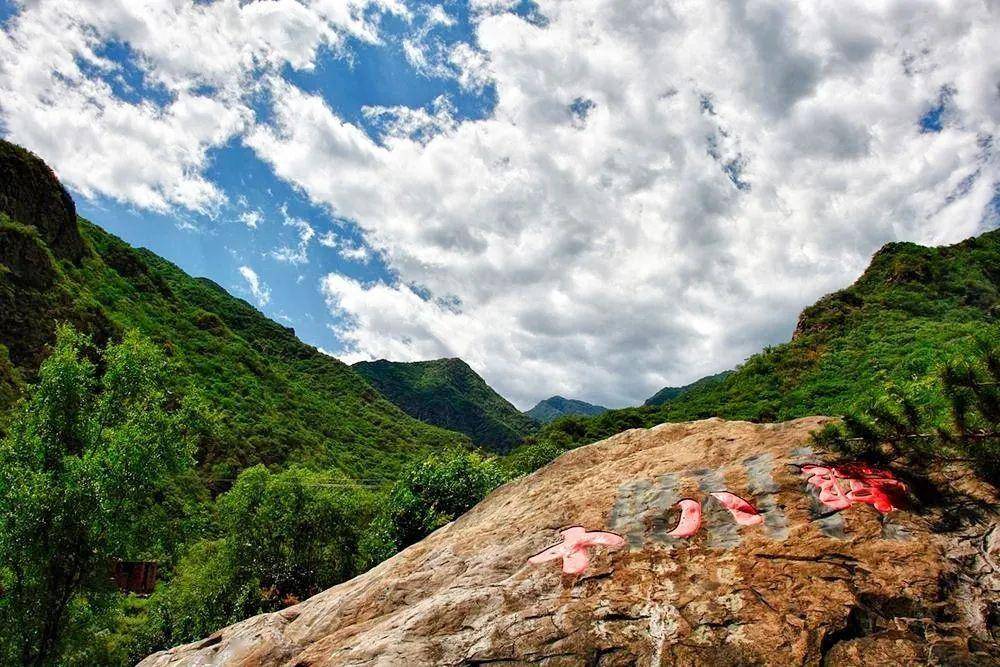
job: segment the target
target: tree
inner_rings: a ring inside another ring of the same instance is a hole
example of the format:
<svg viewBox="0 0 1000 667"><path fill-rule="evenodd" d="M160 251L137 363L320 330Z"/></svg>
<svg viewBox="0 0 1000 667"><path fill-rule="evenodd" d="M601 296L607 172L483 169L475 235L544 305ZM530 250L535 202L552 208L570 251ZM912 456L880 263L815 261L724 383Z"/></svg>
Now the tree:
<svg viewBox="0 0 1000 667"><path fill-rule="evenodd" d="M278 473L271 473L261 464L242 472L234 487L219 499L218 512L233 558L247 578L256 578L263 589L280 599L290 598L303 599L354 575L354 561L360 530L366 517L362 495L358 487L345 478L330 473L318 472L295 466Z"/></svg>
<svg viewBox="0 0 1000 667"><path fill-rule="evenodd" d="M179 562L174 578L154 594L150 604L159 636L151 641L161 646L186 641L211 632L221 626L258 613L276 610L312 595L353 576L359 537L368 517L366 493L341 475L294 466L281 472L271 472L261 464L241 472L231 490L217 498L216 511L221 532L217 539L198 541Z"/></svg>
<svg viewBox="0 0 1000 667"><path fill-rule="evenodd" d="M988 342L980 342L978 357L957 359L942 365L937 385L919 384L910 388L885 387L861 409L844 415L840 422L829 424L814 436L819 443L851 455L877 461L906 457L917 463L944 458L964 458L971 462L980 475L995 484L1000 482L1000 352Z"/></svg>
<svg viewBox="0 0 1000 667"><path fill-rule="evenodd" d="M361 543L360 565L362 570L370 568L463 514L493 490L508 479L508 474L497 459L461 450L453 450L440 455L433 455L419 463L408 467L388 493Z"/></svg>
<svg viewBox="0 0 1000 667"><path fill-rule="evenodd" d="M0 661L4 664L40 665L56 663L66 638L110 596L109 567L114 559L140 551L149 537L144 517L154 504L154 499L172 477L193 464L196 434L190 425L199 421L184 402L168 411L169 398L161 389L167 368L164 357L154 345L130 332L121 343L108 346L98 357L104 372L99 378L95 365L84 354L91 352L89 339L65 325L59 327L53 353L41 366L38 379L18 406L0 446L0 575L4 592L0 599Z"/></svg>
<svg viewBox="0 0 1000 667"><path fill-rule="evenodd" d="M507 459L507 464L513 476L517 476L529 474L554 460L566 450L558 446L551 437L539 440L530 438L523 444L508 454Z"/></svg>

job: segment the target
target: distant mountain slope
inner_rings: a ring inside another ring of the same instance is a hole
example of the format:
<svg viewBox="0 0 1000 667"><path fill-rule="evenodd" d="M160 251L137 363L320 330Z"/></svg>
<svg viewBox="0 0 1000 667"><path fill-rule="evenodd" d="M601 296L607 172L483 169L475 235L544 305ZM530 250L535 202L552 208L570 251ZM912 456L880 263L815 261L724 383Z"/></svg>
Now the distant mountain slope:
<svg viewBox="0 0 1000 667"><path fill-rule="evenodd" d="M734 371L728 370L717 374L704 377L689 384L679 387L665 387L644 402L644 406L652 406L661 405L682 395L694 389L701 389L709 385L720 382L730 375Z"/></svg>
<svg viewBox="0 0 1000 667"><path fill-rule="evenodd" d="M408 363L383 360L355 363L353 368L372 383L375 388L409 415L425 422L467 434L475 443L495 451L504 452L520 442L523 437L536 429L537 425L496 392L461 359L453 358Z"/></svg>
<svg viewBox="0 0 1000 667"><path fill-rule="evenodd" d="M31 379L53 338L56 321L70 321L102 343L133 327L163 346L176 364L175 392L201 391L220 415L219 439L204 443L198 459L216 476L229 478L241 468L259 462L271 464L295 461L339 468L349 475L372 480L393 478L401 465L452 442L469 443L465 436L431 426L409 417L382 396L348 366L299 341L292 330L271 321L245 301L235 298L210 280L190 277L176 266L146 250L137 250L76 215L72 201L49 169L33 154L0 140L0 402L0 413L24 379Z"/></svg>
<svg viewBox="0 0 1000 667"><path fill-rule="evenodd" d="M692 388L662 405L612 410L589 419L569 418L548 424L537 436L542 439L556 429L576 443L592 442L625 429L714 416L755 421L781 421L808 415L841 415L872 395L874 388L892 384L924 395L943 360L959 355L970 356L980 338L1000 342L1000 230L994 230L952 246L926 247L911 243L889 243L878 251L862 276L852 286L826 296L802 312L791 340L754 355L723 380ZM943 403L930 408L945 411Z"/></svg>
<svg viewBox="0 0 1000 667"><path fill-rule="evenodd" d="M547 423L562 416L573 415L593 416L605 412L607 408L574 399L567 399L557 395L541 401L532 408L524 413L539 423Z"/></svg>

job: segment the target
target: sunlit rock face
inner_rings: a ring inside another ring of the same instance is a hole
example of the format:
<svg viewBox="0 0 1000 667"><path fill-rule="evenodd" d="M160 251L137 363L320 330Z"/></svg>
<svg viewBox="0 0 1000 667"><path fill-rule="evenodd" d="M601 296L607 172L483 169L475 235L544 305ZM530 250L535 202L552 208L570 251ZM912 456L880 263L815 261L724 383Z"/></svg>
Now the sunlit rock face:
<svg viewBox="0 0 1000 667"><path fill-rule="evenodd" d="M825 421L818 417L767 425L710 420L629 431L566 454L534 474L500 488L464 516L367 573L281 612L250 618L199 642L150 656L141 665L346 665L503 664L590 665L995 664L998 651L993 635L1000 578L995 570L1000 544L995 491L954 470L874 469L812 450L808 434Z"/></svg>

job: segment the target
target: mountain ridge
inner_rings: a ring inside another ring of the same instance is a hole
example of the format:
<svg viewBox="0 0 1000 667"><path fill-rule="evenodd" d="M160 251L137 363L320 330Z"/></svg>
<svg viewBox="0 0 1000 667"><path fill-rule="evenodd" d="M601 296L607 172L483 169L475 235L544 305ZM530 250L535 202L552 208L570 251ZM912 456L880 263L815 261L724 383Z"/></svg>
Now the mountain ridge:
<svg viewBox="0 0 1000 667"><path fill-rule="evenodd" d="M234 297L210 279L191 277L177 266L146 249L136 249L76 214L72 200L47 166L30 152L0 139L0 170L21 175L0 183L0 398L9 403L18 393L8 388L31 379L54 339L55 323L65 320L91 336L97 346L120 337L126 329L135 329L164 348L176 367L171 392L205 392L220 415L219 434L198 452L202 468L216 477L230 478L249 465L298 463L337 467L350 477L390 481L404 465L443 447L470 444L467 437L426 424L406 415L345 364L300 341L292 330L269 319L244 300ZM33 210L46 213L39 221L13 219L13 215L29 215Z"/></svg>
<svg viewBox="0 0 1000 667"><path fill-rule="evenodd" d="M592 416L607 411L606 407L589 403L576 399L569 399L556 395L538 402L538 404L523 413L540 423L545 424L563 416L573 415Z"/></svg>
<svg viewBox="0 0 1000 667"><path fill-rule="evenodd" d="M455 357L413 362L395 362L383 359L357 362L351 367L367 379L379 392L411 416L422 421L465 434L476 444L497 452L505 452L514 447L537 428L537 424L517 410L513 405L494 390L464 360Z"/></svg>
<svg viewBox="0 0 1000 667"><path fill-rule="evenodd" d="M729 375L734 371L727 370L715 374L703 377L695 381L685 385L676 387L672 386L668 386L663 388L643 403L644 406L650 406L661 405L682 395L692 390L724 380Z"/></svg>

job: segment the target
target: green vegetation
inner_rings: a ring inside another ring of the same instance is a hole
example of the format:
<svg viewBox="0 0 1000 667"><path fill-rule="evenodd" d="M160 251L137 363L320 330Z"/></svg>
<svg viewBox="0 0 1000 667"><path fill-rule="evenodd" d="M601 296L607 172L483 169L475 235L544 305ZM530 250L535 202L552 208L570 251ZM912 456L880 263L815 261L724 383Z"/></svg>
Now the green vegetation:
<svg viewBox="0 0 1000 667"><path fill-rule="evenodd" d="M507 451L536 429L538 425L498 394L462 360L453 358L407 363L382 360L354 364L353 368L369 380L378 391L414 418L468 435L474 443L496 452Z"/></svg>
<svg viewBox="0 0 1000 667"><path fill-rule="evenodd" d="M682 395L692 390L701 389L720 382L730 375L733 371L724 371L714 375L704 377L692 383L679 387L664 387L651 397L644 402L644 406L654 406L661 405Z"/></svg>
<svg viewBox="0 0 1000 667"><path fill-rule="evenodd" d="M368 492L344 477L294 466L274 474L261 465L242 472L232 489L218 498L215 504L216 533L193 544L178 564L173 578L155 592L146 605L147 622L136 640L141 642L138 654L204 636L225 625L255 614L282 609L355 575L359 539L366 527L372 502Z"/></svg>
<svg viewBox="0 0 1000 667"><path fill-rule="evenodd" d="M0 365L0 401L15 395L12 388L33 377L53 342L56 322L70 322L102 346L132 328L161 346L173 364L166 388L182 396L198 390L220 415L216 434L202 443L197 455L204 477L233 479L240 470L256 464L281 465L292 463L335 469L355 478L391 482L403 466L445 446L468 444L466 437L412 419L384 398L348 366L299 341L291 330L268 319L246 302L233 297L209 280L193 278L147 250L136 250L88 222L76 218L72 202L41 160L13 145L0 140L0 167L17 176L0 184L0 302ZM12 215L43 215L42 219L12 219ZM228 483L212 484L217 491Z"/></svg>
<svg viewBox="0 0 1000 667"><path fill-rule="evenodd" d="M454 520L481 500L490 492L509 478L509 472L497 459L459 450L454 450L428 459L406 469L384 500L362 544L361 555L362 570L367 569L426 536L438 528Z"/></svg>
<svg viewBox="0 0 1000 667"><path fill-rule="evenodd" d="M550 422L562 416L574 415L591 416L606 412L607 408L574 399L567 399L560 396L553 396L538 403L524 414L542 424Z"/></svg>
<svg viewBox="0 0 1000 667"><path fill-rule="evenodd" d="M780 421L813 414L841 415L862 409L890 386L927 399L923 409L936 420L948 415L949 403L942 394L927 391L935 382L945 361L975 357L980 340L1000 341L1000 230L995 230L948 247L930 248L910 243L890 243L876 253L868 269L851 287L827 296L803 312L791 341L754 355L721 381L696 386L659 406L612 410L592 418L567 417L556 420L527 441L527 446L543 442L562 449L599 440L626 429L716 416L753 421Z"/></svg>
<svg viewBox="0 0 1000 667"><path fill-rule="evenodd" d="M979 358L954 360L942 366L938 385L927 387L919 396L894 387L886 387L885 392L871 401L862 411L845 415L841 421L829 424L814 436L819 443L848 454L879 462L905 457L910 463L919 465L943 458L952 459L963 458L971 462L974 469L994 484L1000 483L1000 350L983 341ZM947 416L925 406L939 404L943 398L950 408Z"/></svg>
<svg viewBox="0 0 1000 667"><path fill-rule="evenodd" d="M60 327L52 355L40 367L38 382L17 407L9 431L0 443L0 607L0 664L44 665L57 661L71 636L85 634L104 617L115 598L109 587L108 565L116 558L165 557L173 547L163 541L183 537L164 522L162 501L169 492L169 480L188 468L206 422L193 401L174 405L162 388L167 364L157 348L131 334L99 355L103 376L84 355L90 352L88 340L68 327Z"/></svg>
<svg viewBox="0 0 1000 667"><path fill-rule="evenodd" d="M152 651L201 637L237 620L286 607L354 576L461 515L511 476L500 460L456 447L408 464L395 484L379 492L333 469L322 471L295 465L276 472L260 464L242 471L231 488L211 502L194 472L192 454L212 438L220 420L196 394L181 398L163 390L174 365L155 344L132 331L99 353L86 338L68 326L60 326L53 354L42 363L37 380L14 409L0 452L0 664L130 664ZM160 562L165 576L148 600L118 593L112 586L109 568L115 559Z"/></svg>

